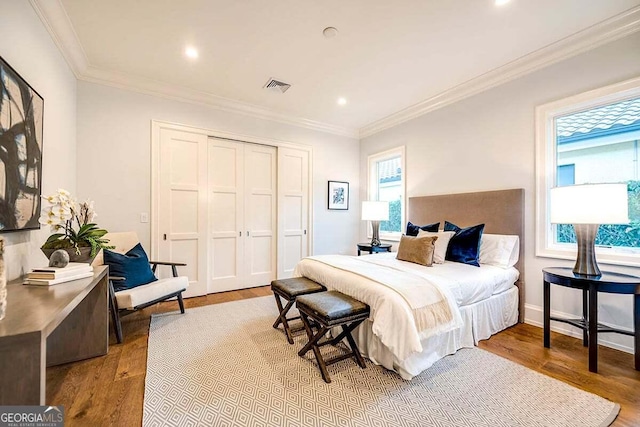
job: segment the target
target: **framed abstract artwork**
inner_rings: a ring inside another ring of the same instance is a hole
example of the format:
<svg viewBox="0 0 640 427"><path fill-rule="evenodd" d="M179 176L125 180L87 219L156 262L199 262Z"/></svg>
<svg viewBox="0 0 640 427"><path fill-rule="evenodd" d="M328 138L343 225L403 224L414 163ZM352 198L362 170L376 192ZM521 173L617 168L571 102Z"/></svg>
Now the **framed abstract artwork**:
<svg viewBox="0 0 640 427"><path fill-rule="evenodd" d="M349 182L332 181L328 181L328 209L333 210L348 210L349 206Z"/></svg>
<svg viewBox="0 0 640 427"><path fill-rule="evenodd" d="M34 229L40 228L38 220L40 215L41 205L42 149L44 100L19 74L0 57L0 232Z"/></svg>

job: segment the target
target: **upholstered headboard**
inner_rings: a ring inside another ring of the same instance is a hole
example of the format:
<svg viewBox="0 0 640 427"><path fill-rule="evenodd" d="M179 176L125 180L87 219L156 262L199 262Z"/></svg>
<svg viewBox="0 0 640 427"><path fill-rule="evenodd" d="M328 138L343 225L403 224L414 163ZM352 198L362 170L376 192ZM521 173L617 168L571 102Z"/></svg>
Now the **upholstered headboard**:
<svg viewBox="0 0 640 427"><path fill-rule="evenodd" d="M519 321L524 322L525 278L524 263L524 189L511 189L504 190L415 197L409 197L408 220L419 225L440 221L442 227L445 220L462 227L485 223L484 233L518 235L520 239L520 253L519 260L515 267L520 271L520 277L516 284L519 289Z"/></svg>

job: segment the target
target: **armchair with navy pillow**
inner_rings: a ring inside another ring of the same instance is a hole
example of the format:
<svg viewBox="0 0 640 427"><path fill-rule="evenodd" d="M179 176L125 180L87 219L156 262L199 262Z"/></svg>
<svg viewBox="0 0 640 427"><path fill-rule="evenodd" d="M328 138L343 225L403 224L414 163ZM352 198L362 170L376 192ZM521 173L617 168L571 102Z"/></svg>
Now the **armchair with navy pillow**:
<svg viewBox="0 0 640 427"><path fill-rule="evenodd" d="M150 261L140 243L136 233L132 232L124 233L108 233L105 237L115 249L105 250L93 261L95 265L104 264L109 266L109 299L113 322L118 343L122 342L122 336L121 317L165 300L176 297L180 308L181 313L185 313L182 294L188 287L189 283L187 276L178 276L177 266L186 266L182 263ZM171 266L172 272L172 277L161 279L156 278L155 273L158 265Z"/></svg>

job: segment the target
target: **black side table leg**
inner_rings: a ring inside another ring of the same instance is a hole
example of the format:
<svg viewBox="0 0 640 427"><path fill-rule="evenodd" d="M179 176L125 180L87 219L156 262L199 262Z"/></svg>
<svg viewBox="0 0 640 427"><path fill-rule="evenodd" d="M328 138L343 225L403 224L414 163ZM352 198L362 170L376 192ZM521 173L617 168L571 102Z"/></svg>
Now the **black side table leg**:
<svg viewBox="0 0 640 427"><path fill-rule="evenodd" d="M550 348L550 284L548 281L544 281L543 286L543 312L544 334L544 348Z"/></svg>
<svg viewBox="0 0 640 427"><path fill-rule="evenodd" d="M598 303L597 292L597 285L593 283L589 285L589 359L589 371L592 372L597 373L598 367L597 361L598 351L597 322L597 307Z"/></svg>
<svg viewBox="0 0 640 427"><path fill-rule="evenodd" d="M636 294L634 297L634 331L635 351L635 369L640 371L640 294Z"/></svg>
<svg viewBox="0 0 640 427"><path fill-rule="evenodd" d="M589 325L589 314L588 295L588 291L585 287L582 292L583 292L583 319L584 323L583 334L583 346L586 347L589 345L589 334L587 329L587 325Z"/></svg>

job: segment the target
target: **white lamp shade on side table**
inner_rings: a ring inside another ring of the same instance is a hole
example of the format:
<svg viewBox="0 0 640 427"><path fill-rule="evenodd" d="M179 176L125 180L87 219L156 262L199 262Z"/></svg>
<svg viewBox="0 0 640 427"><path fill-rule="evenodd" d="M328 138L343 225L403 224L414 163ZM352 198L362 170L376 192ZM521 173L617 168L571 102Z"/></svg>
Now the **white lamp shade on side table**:
<svg viewBox="0 0 640 427"><path fill-rule="evenodd" d="M362 212L361 216L362 220L366 220L371 221L373 233L371 243L372 246L380 246L379 229L380 221L387 221L389 217L389 203L385 201L364 201L362 204Z"/></svg>
<svg viewBox="0 0 640 427"><path fill-rule="evenodd" d="M380 221L384 221L388 220L389 214L389 203L384 201L363 201L362 204L362 220Z"/></svg>
<svg viewBox="0 0 640 427"><path fill-rule="evenodd" d="M615 184L590 184L576 185L552 188L550 192L550 217L551 223L560 224L624 224L629 223L628 212L627 184Z"/></svg>
<svg viewBox="0 0 640 427"><path fill-rule="evenodd" d="M578 252L575 266L573 270L574 274L589 276L600 276L601 273L597 265L595 253L595 240L600 224L629 224L627 183L608 183L606 184L590 184L576 185L552 188L550 192L549 206L550 222L556 224L573 224L576 235Z"/></svg>

